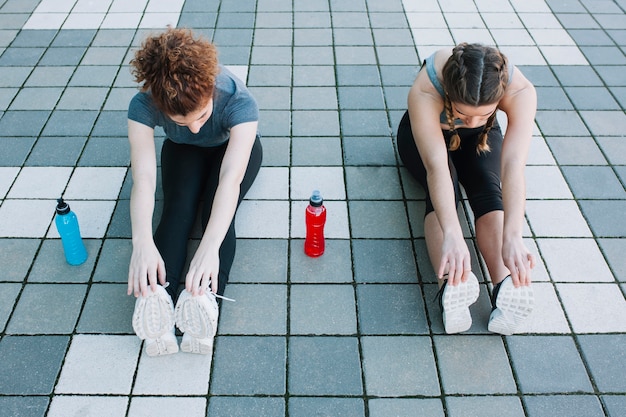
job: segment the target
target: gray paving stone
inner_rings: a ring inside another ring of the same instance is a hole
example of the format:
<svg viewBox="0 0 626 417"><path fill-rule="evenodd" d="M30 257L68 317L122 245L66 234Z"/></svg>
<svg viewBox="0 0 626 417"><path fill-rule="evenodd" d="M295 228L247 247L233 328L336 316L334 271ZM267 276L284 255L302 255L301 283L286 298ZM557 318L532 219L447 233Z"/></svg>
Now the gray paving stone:
<svg viewBox="0 0 626 417"><path fill-rule="evenodd" d="M293 31L293 42L294 46L322 46L331 45L333 41L333 31L329 28L300 28ZM289 44L291 44L291 39L289 39Z"/></svg>
<svg viewBox="0 0 626 417"><path fill-rule="evenodd" d="M624 409L626 409L626 396L622 395L605 395L601 397L601 398L606 410L609 417L618 417L622 414Z"/></svg>
<svg viewBox="0 0 626 417"><path fill-rule="evenodd" d="M289 111L260 111L259 131L265 136L272 136L283 137L290 136L291 132L291 116Z"/></svg>
<svg viewBox="0 0 626 417"><path fill-rule="evenodd" d="M76 332L83 333L114 334L130 334L134 333L132 326L132 316L134 309L135 301L135 297L126 295L127 284L92 284L89 291L80 319L76 328Z"/></svg>
<svg viewBox="0 0 626 417"><path fill-rule="evenodd" d="M83 240L88 253L88 258L82 265L74 266L68 264L65 259L62 243L60 239L46 239L41 246L28 277L28 282L45 283L85 283L89 281L101 243L101 240L85 239ZM52 215L54 212L54 207L52 207Z"/></svg>
<svg viewBox="0 0 626 417"><path fill-rule="evenodd" d="M36 30L22 29L15 38L12 44L11 43L12 47L48 47L54 38L57 34L57 30Z"/></svg>
<svg viewBox="0 0 626 417"><path fill-rule="evenodd" d="M432 340L428 337L395 336L391 337L368 336L362 338L363 362L363 371L365 375L365 385L368 396L383 397L416 396L438 396L440 392L438 377L432 350Z"/></svg>
<svg viewBox="0 0 626 417"><path fill-rule="evenodd" d="M281 416L285 414L285 401L283 398L269 397L264 398L256 397L243 397L239 396L233 397L223 397L215 396L209 398L209 402L207 415L215 416L246 417L252 415L260 417L268 417Z"/></svg>
<svg viewBox="0 0 626 417"><path fill-rule="evenodd" d="M48 395L52 393L57 376L60 370L69 340L68 336L4 336L0 341L0 354L4 360L0 363L0 392L4 395Z"/></svg>
<svg viewBox="0 0 626 417"><path fill-rule="evenodd" d="M622 71L620 71L620 66L607 65L609 66L594 66L594 68L598 73L604 82L609 86L622 86L626 85L626 74Z"/></svg>
<svg viewBox="0 0 626 417"><path fill-rule="evenodd" d="M337 84L340 86L381 86L381 76L378 69L375 65L337 65L336 67L337 79Z"/></svg>
<svg viewBox="0 0 626 417"><path fill-rule="evenodd" d="M626 201L622 200L588 200L579 202L582 212L590 226L595 236L600 237L619 237L626 236L626 224L614 220L619 218L626 208Z"/></svg>
<svg viewBox="0 0 626 417"><path fill-rule="evenodd" d="M0 283L0 332L4 328L13 309L15 303L20 292L22 288L21 284L13 283Z"/></svg>
<svg viewBox="0 0 626 417"><path fill-rule="evenodd" d="M36 142L25 163L25 166L75 166L79 156L86 142L86 137L40 137Z"/></svg>
<svg viewBox="0 0 626 417"><path fill-rule="evenodd" d="M83 111L79 110L55 110L52 114L42 133L45 136L87 136L92 130L94 122L98 116L98 112L94 110L87 110Z"/></svg>
<svg viewBox="0 0 626 417"><path fill-rule="evenodd" d="M290 155L290 138L284 137L274 138L276 137L263 137L261 140L264 151L263 160L263 166L285 166L289 165Z"/></svg>
<svg viewBox="0 0 626 417"><path fill-rule="evenodd" d="M563 89L559 87L535 87L537 94L537 110L572 110L573 106L566 95Z"/></svg>
<svg viewBox="0 0 626 417"><path fill-rule="evenodd" d="M38 66L33 70L25 84L25 86L32 87L65 87L68 81L74 72L75 68L71 66Z"/></svg>
<svg viewBox="0 0 626 417"><path fill-rule="evenodd" d="M335 72L333 66L327 65L300 65L293 67L293 86L335 86Z"/></svg>
<svg viewBox="0 0 626 417"><path fill-rule="evenodd" d="M87 289L85 285L61 284L30 284L25 286L6 330L8 334L69 334L74 330L85 295Z"/></svg>
<svg viewBox="0 0 626 417"><path fill-rule="evenodd" d="M218 29L229 28L251 28L254 24L254 6L252 2L248 2L248 6L242 5L243 7L236 9L236 13L224 12L224 9L220 9L219 18L216 25Z"/></svg>
<svg viewBox="0 0 626 417"><path fill-rule="evenodd" d="M376 65L376 56L374 48L370 46L334 46L336 63L339 65Z"/></svg>
<svg viewBox="0 0 626 417"><path fill-rule="evenodd" d="M318 28L331 27L331 22L330 13L322 11L323 12L317 11L304 14L295 14L293 19L295 28L304 28L311 27Z"/></svg>
<svg viewBox="0 0 626 417"><path fill-rule="evenodd" d="M38 136L42 128L48 119L51 111L43 111L35 110L33 111L9 111L5 112L0 120L0 131L4 137L28 137L30 138ZM8 146L3 148L9 153L12 147L8 147ZM17 164L13 166L18 166L21 164Z"/></svg>
<svg viewBox="0 0 626 417"><path fill-rule="evenodd" d="M626 282L626 261L622 255L626 249L626 240L619 238L615 239L597 239L598 243L616 279L621 282Z"/></svg>
<svg viewBox="0 0 626 417"><path fill-rule="evenodd" d="M610 93L606 88L598 87L567 87L565 90L570 99L576 108L580 110L619 110L619 105L613 98Z"/></svg>
<svg viewBox="0 0 626 417"><path fill-rule="evenodd" d="M463 335L459 336L448 335L433 337L443 389L446 394L513 394L517 392L504 346L500 337L487 337Z"/></svg>
<svg viewBox="0 0 626 417"><path fill-rule="evenodd" d="M546 138L546 142L550 148L555 158L560 165L606 165L606 160L598 145L592 137L578 137L571 136L567 137L550 137Z"/></svg>
<svg viewBox="0 0 626 417"><path fill-rule="evenodd" d="M61 96L63 89L58 87L41 87L37 88L22 88L11 104L10 110L52 110Z"/></svg>
<svg viewBox="0 0 626 417"><path fill-rule="evenodd" d="M130 152L128 139L125 137L91 137L87 142L79 161L78 166L87 166L92 167L96 166L111 167L126 167L130 165Z"/></svg>
<svg viewBox="0 0 626 417"><path fill-rule="evenodd" d="M300 239L293 239L290 245L290 260L289 281L292 283L349 283L353 281L353 275L351 261L351 254L350 241L344 240L326 239L326 246L324 255L318 258L312 258L305 255L303 248L304 240Z"/></svg>
<svg viewBox="0 0 626 417"><path fill-rule="evenodd" d="M616 335L579 335L579 342L582 350L582 354L587 363L594 381L600 392L624 392L626 389L626 382L623 377L626 367L625 353L620 349L615 349L616 346L621 346L626 339L626 335L614 334Z"/></svg>
<svg viewBox="0 0 626 417"><path fill-rule="evenodd" d="M290 285L289 319L289 334L294 335L353 335L357 333L357 326L356 307L354 289L351 284L326 285L317 284L313 285L308 284Z"/></svg>
<svg viewBox="0 0 626 417"><path fill-rule="evenodd" d="M544 136L585 136L589 135L589 132L578 115L574 112L570 111L537 111L536 117L536 121L541 131Z"/></svg>
<svg viewBox="0 0 626 417"><path fill-rule="evenodd" d="M385 111L375 110L341 110L341 128L344 135L351 136L388 136L391 132L387 115Z"/></svg>
<svg viewBox="0 0 626 417"><path fill-rule="evenodd" d="M563 173L575 197L581 199L622 199L626 198L626 192L613 171L610 167L599 167L562 167Z"/></svg>
<svg viewBox="0 0 626 417"><path fill-rule="evenodd" d="M334 64L335 59L331 49L327 46L295 46L293 49L293 65L299 66L304 65L326 66Z"/></svg>
<svg viewBox="0 0 626 417"><path fill-rule="evenodd" d="M301 397L291 396L288 401L290 417L307 417L311 416L311 410L315 410L316 414L320 416L353 417L365 417L365 412L363 399L357 398L345 398L327 397L323 398L317 397Z"/></svg>
<svg viewBox="0 0 626 417"><path fill-rule="evenodd" d="M218 328L219 334L252 335L258 334L275 335L284 335L287 331L287 285L257 284L230 284L226 286L225 296L238 300L234 302L222 302L220 323Z"/></svg>
<svg viewBox="0 0 626 417"><path fill-rule="evenodd" d="M10 47L5 50L0 57L0 66L28 66L32 67L36 65L45 51L45 48L38 47L24 48L16 48ZM0 24L0 27L8 28L5 26Z"/></svg>
<svg viewBox="0 0 626 417"><path fill-rule="evenodd" d="M216 13L207 13L203 12L186 13L184 11L181 15L178 21L178 27L187 27L196 29L209 28L214 28L216 23L217 15Z"/></svg>
<svg viewBox="0 0 626 417"><path fill-rule="evenodd" d="M253 46L251 53L251 59L250 66L263 65L292 65L292 51L290 47L278 46ZM226 62L222 58L222 63Z"/></svg>
<svg viewBox="0 0 626 417"><path fill-rule="evenodd" d="M553 66L552 69L556 75L560 83L564 86L573 86L584 87L603 86L602 81L594 70L594 68L589 66Z"/></svg>
<svg viewBox="0 0 626 417"><path fill-rule="evenodd" d="M19 88L29 76L33 68L31 67L0 67L0 87L14 87Z"/></svg>
<svg viewBox="0 0 626 417"><path fill-rule="evenodd" d="M86 47L82 46L80 47L56 47L48 48L39 61L39 65L50 66L77 66L86 52Z"/></svg>
<svg viewBox="0 0 626 417"><path fill-rule="evenodd" d="M79 87L110 87L112 84L119 70L119 67L111 65L105 66L88 66L82 65L77 67L68 85L68 86Z"/></svg>
<svg viewBox="0 0 626 417"><path fill-rule="evenodd" d="M573 339L568 336L514 336L506 338L511 358L519 384L520 390L524 393L544 394L548 393L593 392L593 388L590 382L583 363L578 353Z"/></svg>
<svg viewBox="0 0 626 417"><path fill-rule="evenodd" d="M293 101L292 106L293 110L333 110L338 109L338 102L336 88L316 86L318 87L292 87L291 92ZM287 98L286 102L289 103L289 99Z"/></svg>
<svg viewBox="0 0 626 417"><path fill-rule="evenodd" d="M93 282L104 282L127 283L128 275L128 266L130 262L130 258L132 253L132 243L130 239L106 239L103 244L101 251L92 279Z"/></svg>
<svg viewBox="0 0 626 417"><path fill-rule="evenodd" d="M362 8L357 9L353 6L350 6L349 3L344 3L348 6L341 7L339 2L334 4L336 5L332 8L333 28L365 28L369 27L369 21L367 13L364 12Z"/></svg>
<svg viewBox="0 0 626 417"><path fill-rule="evenodd" d="M355 280L360 283L417 283L417 271L412 250L411 242L408 240L352 240L353 252Z"/></svg>
<svg viewBox="0 0 626 417"><path fill-rule="evenodd" d="M342 155L341 140L335 137L327 138L294 137L292 140L292 166L329 166L333 165L338 166L342 164Z"/></svg>
<svg viewBox="0 0 626 417"><path fill-rule="evenodd" d="M354 337L303 337L298 336L289 338L288 388L290 395L343 396L348 395L361 395L363 392L360 361L358 350L358 339Z"/></svg>
<svg viewBox="0 0 626 417"><path fill-rule="evenodd" d="M94 127L91 133L94 136L102 136L125 137L127 136L127 111L101 111Z"/></svg>
<svg viewBox="0 0 626 417"><path fill-rule="evenodd" d="M388 28L374 29L373 32L374 37L377 46L386 45L392 46L403 45L414 47L414 43L410 29L405 27L406 28Z"/></svg>
<svg viewBox="0 0 626 417"><path fill-rule="evenodd" d="M39 239L0 239L0 281L7 282L21 282L25 280L33 260L41 242Z"/></svg>
<svg viewBox="0 0 626 417"><path fill-rule="evenodd" d="M428 416L435 417L441 417L445 416L441 400L428 398L395 398L391 399L385 398L373 398L368 401L369 417L395 417L399 416L410 417Z"/></svg>
<svg viewBox="0 0 626 417"><path fill-rule="evenodd" d="M569 30L568 32L577 45L582 45L586 46L599 45L606 46L608 45L613 46L614 44L611 38L606 34L604 30L598 29L584 29L582 30Z"/></svg>
<svg viewBox="0 0 626 417"><path fill-rule="evenodd" d="M481 396L453 397L446 397L446 408L450 417L465 417L469 416L492 417L521 417L525 416L520 399L513 396Z"/></svg>
<svg viewBox="0 0 626 417"><path fill-rule="evenodd" d="M214 395L283 395L286 390L286 341L284 337L225 336L217 336L216 341L213 362L212 378L210 386L210 393Z"/></svg>
<svg viewBox="0 0 626 417"><path fill-rule="evenodd" d="M276 65L272 66L268 65L262 66L253 66L249 68L248 78L247 83L248 87L263 86L291 86L291 81L292 67L285 65Z"/></svg>
<svg viewBox="0 0 626 417"><path fill-rule="evenodd" d="M395 167L362 167L346 167L345 170L347 193L350 200L393 200L402 198L399 176L398 171Z"/></svg>
<svg viewBox="0 0 626 417"><path fill-rule="evenodd" d="M626 154L623 153L626 151L626 145L619 135L614 137L601 137L597 138L597 142L611 164L616 165L626 165Z"/></svg>
<svg viewBox="0 0 626 417"><path fill-rule="evenodd" d="M525 404L528 417L601 417L605 415L602 409L598 397L590 395L554 395L550 396L526 396L523 400Z"/></svg>
<svg viewBox="0 0 626 417"><path fill-rule="evenodd" d="M281 28L257 28L254 32L254 44L260 46L282 46L291 45L295 35L293 29ZM217 32L221 33L224 31L219 31ZM251 32L249 36L253 36Z"/></svg>
<svg viewBox="0 0 626 417"><path fill-rule="evenodd" d="M394 150L393 141L387 137L343 137L344 161L344 165L351 166L357 165L362 166L372 166L395 165L396 161Z"/></svg>
<svg viewBox="0 0 626 417"><path fill-rule="evenodd" d="M342 109L367 110L379 110L385 108L383 95L380 87L353 86L347 87L342 87L338 87L339 103L339 107Z"/></svg>
<svg viewBox="0 0 626 417"><path fill-rule="evenodd" d="M51 46L58 47L86 47L90 45L96 34L96 30L90 29L73 29L69 30L65 29L61 29L58 33Z"/></svg>
<svg viewBox="0 0 626 417"><path fill-rule="evenodd" d="M27 417L45 417L47 408L48 408L49 398L40 396L30 396L32 397L24 396L4 396L0 398L0 417L12 417L16 416Z"/></svg>
<svg viewBox="0 0 626 417"><path fill-rule="evenodd" d="M308 111L292 111L292 132L293 136L339 136L339 118L338 111L328 110L316 110Z"/></svg>
<svg viewBox="0 0 626 417"><path fill-rule="evenodd" d="M400 285L381 284L377 285L357 285L357 295L360 333L370 335L425 334L429 332L422 295L419 286L414 284ZM380 306L385 306L381 310Z"/></svg>
<svg viewBox="0 0 626 417"><path fill-rule="evenodd" d="M11 138L0 137L0 147L2 147L3 151L0 155L0 166L9 166L13 167L22 165L27 157L36 139L34 138L17 138L9 137ZM0 125L2 121L0 118Z"/></svg>
<svg viewBox="0 0 626 417"><path fill-rule="evenodd" d="M287 283L287 240L279 240L240 239L237 242L237 249L230 275L229 283Z"/></svg>
<svg viewBox="0 0 626 417"><path fill-rule="evenodd" d="M409 238L409 231L408 224L403 203L399 201L350 201L348 204L351 220L351 233L353 238Z"/></svg>

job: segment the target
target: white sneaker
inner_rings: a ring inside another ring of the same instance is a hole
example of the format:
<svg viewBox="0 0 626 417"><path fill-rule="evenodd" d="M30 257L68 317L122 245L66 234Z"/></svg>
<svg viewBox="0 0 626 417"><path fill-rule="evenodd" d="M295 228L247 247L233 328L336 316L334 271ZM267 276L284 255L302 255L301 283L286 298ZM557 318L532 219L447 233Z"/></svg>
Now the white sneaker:
<svg viewBox="0 0 626 417"><path fill-rule="evenodd" d="M211 353L213 345L213 339L216 333L219 314L219 309L214 295L210 292L200 296L194 296L184 289L178 299L175 310L175 318L177 327L184 333L183 340L181 344L181 350L185 352L205 354Z"/></svg>
<svg viewBox="0 0 626 417"><path fill-rule="evenodd" d="M139 296L136 300L132 321L133 329L139 338L146 341L146 353L151 356L170 354L178 351L178 347L174 332L174 308L172 300L170 296L162 286L158 285L157 290L153 292L150 290L147 296Z"/></svg>
<svg viewBox="0 0 626 417"><path fill-rule="evenodd" d="M445 332L451 334L462 332L468 330L472 324L472 320L469 308L477 299L479 295L479 285L476 277L471 271L466 282L462 282L455 286L448 285L447 280L440 291L440 305L442 309L442 315Z"/></svg>
<svg viewBox="0 0 626 417"><path fill-rule="evenodd" d="M504 335L511 335L515 333L520 325L532 312L534 308L534 292L531 286L521 286L515 289L512 280L509 276L501 282L495 301L495 307L491 313L488 326L488 330L494 333L498 333Z"/></svg>
<svg viewBox="0 0 626 417"><path fill-rule="evenodd" d="M171 354L176 353L179 351L178 343L175 335L175 331L173 327L172 327L171 331L167 332L162 336L156 339L146 339L145 350L148 356L159 356Z"/></svg>

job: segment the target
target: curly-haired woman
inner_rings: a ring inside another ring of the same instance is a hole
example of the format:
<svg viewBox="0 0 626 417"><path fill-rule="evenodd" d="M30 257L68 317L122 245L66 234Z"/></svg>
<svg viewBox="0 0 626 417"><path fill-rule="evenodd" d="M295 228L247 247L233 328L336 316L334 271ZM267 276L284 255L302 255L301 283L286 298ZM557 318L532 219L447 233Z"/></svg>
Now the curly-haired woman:
<svg viewBox="0 0 626 417"><path fill-rule="evenodd" d="M464 238L457 211L461 195L459 183L463 186L474 214L477 246L485 261L493 285L491 314L488 327L490 331L503 334L513 334L533 309L534 299L531 284L531 270L536 262L522 241L525 205L525 165L532 136L536 106L536 93L532 84L495 48L477 44L462 43L451 50L441 50L426 59L409 93L408 108L398 128L398 150L404 165L426 190L425 238L430 259L438 278L444 327L447 334L468 330L472 322L469 306L475 302L479 293L478 279L471 271L470 253ZM508 122L504 138L495 115L499 109L506 114Z"/></svg>
<svg viewBox="0 0 626 417"><path fill-rule="evenodd" d="M211 352L217 324L218 306L215 297L223 294L234 256L236 241L234 219L237 208L256 177L261 165L262 150L258 133L258 106L243 83L225 68L218 64L216 48L209 41L196 37L190 30L170 28L164 32L147 38L131 61L133 73L142 90L130 101L128 113L128 135L130 143L133 185L130 202L133 247L128 276L128 293L137 297L133 319L133 326L138 336L146 341L146 353L152 356L178 352L178 346L173 323L184 333L181 345L182 351L205 354ZM157 177L157 165L154 132L156 126L162 127L166 135L161 151L161 167L163 195L162 214L154 235L152 227ZM200 215L203 233L198 247L192 257L186 275L182 276L186 262L188 241L200 206ZM179 295L178 289L182 277L185 289Z"/></svg>

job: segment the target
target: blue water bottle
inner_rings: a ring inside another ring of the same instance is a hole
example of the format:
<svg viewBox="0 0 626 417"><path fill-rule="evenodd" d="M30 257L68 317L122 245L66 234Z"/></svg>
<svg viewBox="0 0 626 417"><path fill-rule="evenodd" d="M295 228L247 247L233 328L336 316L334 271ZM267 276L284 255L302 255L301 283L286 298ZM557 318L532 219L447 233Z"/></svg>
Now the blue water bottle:
<svg viewBox="0 0 626 417"><path fill-rule="evenodd" d="M67 262L71 265L79 265L85 262L88 255L80 233L79 225L75 213L71 211L69 205L60 198L57 201L55 221L56 226L62 241L64 251Z"/></svg>

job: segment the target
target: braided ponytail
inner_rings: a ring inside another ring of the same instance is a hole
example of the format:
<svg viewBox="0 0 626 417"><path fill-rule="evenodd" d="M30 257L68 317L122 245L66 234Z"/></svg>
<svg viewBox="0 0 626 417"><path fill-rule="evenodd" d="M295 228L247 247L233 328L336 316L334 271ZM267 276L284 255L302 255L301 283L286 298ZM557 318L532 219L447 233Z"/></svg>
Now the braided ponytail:
<svg viewBox="0 0 626 417"><path fill-rule="evenodd" d="M444 106L448 123L453 134L449 147L451 151L459 148L452 146L461 140L453 139L457 134L452 111L452 102L478 107L491 104L498 103L504 95L508 80L507 58L496 48L475 44L461 43L454 48L451 55L442 70L443 85L445 91ZM489 146L487 142L488 134L495 123L496 115L495 110L483 128L477 148L477 153L489 151Z"/></svg>

